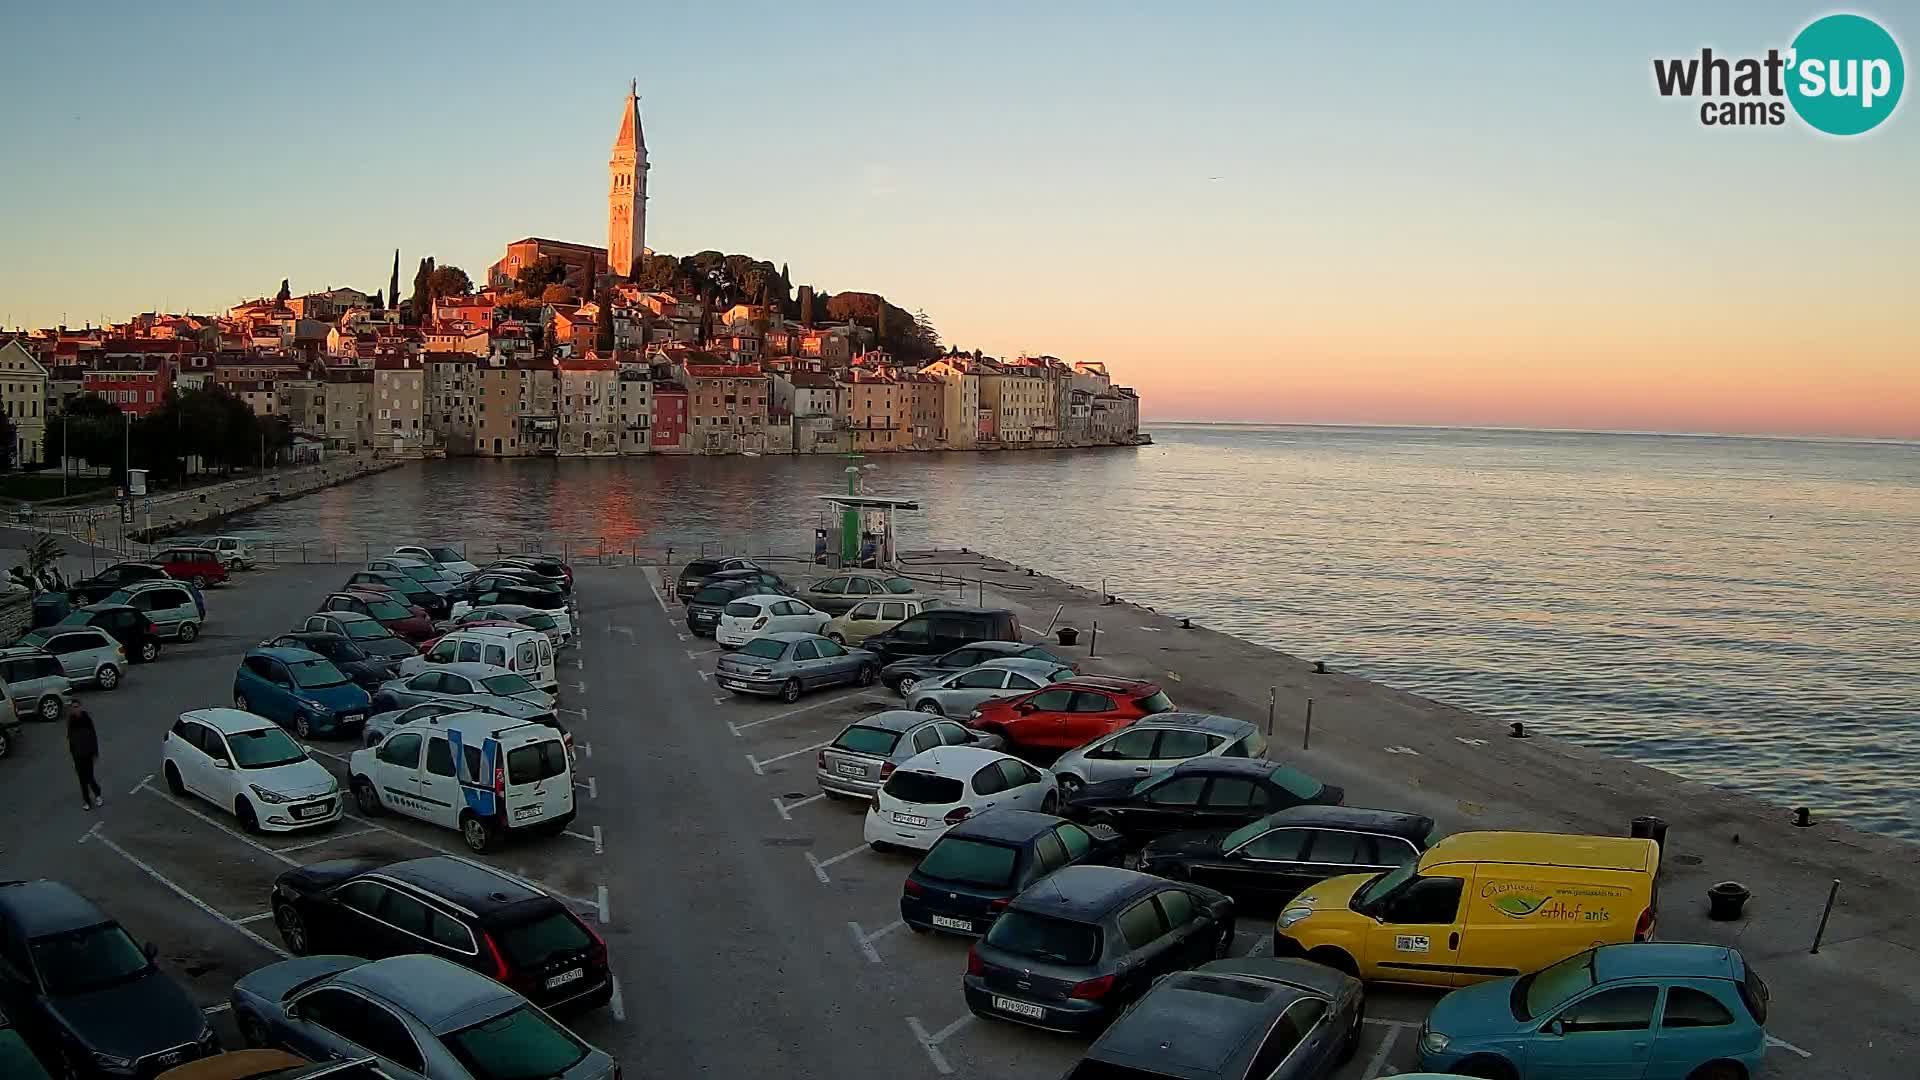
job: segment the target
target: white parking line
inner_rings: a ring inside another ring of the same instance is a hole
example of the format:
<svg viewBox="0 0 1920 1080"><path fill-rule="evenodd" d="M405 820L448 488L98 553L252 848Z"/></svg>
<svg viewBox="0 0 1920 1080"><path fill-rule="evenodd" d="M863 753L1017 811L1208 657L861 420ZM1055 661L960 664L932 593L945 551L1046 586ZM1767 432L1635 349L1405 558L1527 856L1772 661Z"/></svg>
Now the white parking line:
<svg viewBox="0 0 1920 1080"><path fill-rule="evenodd" d="M1767 1046L1776 1046L1789 1051L1803 1059L1808 1059L1813 1056L1810 1052L1800 1048L1784 1040L1768 1035L1765 1040Z"/></svg>
<svg viewBox="0 0 1920 1080"><path fill-rule="evenodd" d="M714 673L703 669L698 671L697 674L704 680L713 678Z"/></svg>
<svg viewBox="0 0 1920 1080"><path fill-rule="evenodd" d="M772 801L780 817L784 820L791 821L790 811L820 800L826 797L825 792L820 792L790 803L785 802L778 796L772 797Z"/></svg>
<svg viewBox="0 0 1920 1080"><path fill-rule="evenodd" d="M1388 1027L1386 1034L1370 1060L1366 1070L1363 1074L1363 1080L1373 1080L1380 1075L1383 1068L1402 1029L1399 1025Z"/></svg>
<svg viewBox="0 0 1920 1080"><path fill-rule="evenodd" d="M654 583L650 575L645 577L645 579L649 588L663 612L671 616L672 612L661 593Z"/></svg>
<svg viewBox="0 0 1920 1080"><path fill-rule="evenodd" d="M154 778L154 774L150 773L141 779L129 792L130 796L137 793Z"/></svg>
<svg viewBox="0 0 1920 1080"><path fill-rule="evenodd" d="M923 1024L917 1017L909 1016L906 1021L915 1039L927 1054L936 1071L943 1075L951 1075L954 1070L937 1047L971 1021L973 1016L968 1014L953 1022L936 1034L929 1034Z"/></svg>
<svg viewBox="0 0 1920 1080"><path fill-rule="evenodd" d="M624 1022L626 1018L624 1006L624 1001L619 981L617 976L612 976L612 991L609 1003L610 1012L616 1021Z"/></svg>
<svg viewBox="0 0 1920 1080"><path fill-rule="evenodd" d="M735 736L740 736L741 732L761 725L808 712L830 705L846 701L867 692L869 688L860 688L850 692L837 695L803 706L742 723L728 722L728 726ZM721 703L727 699L716 699L716 703Z"/></svg>
<svg viewBox="0 0 1920 1080"><path fill-rule="evenodd" d="M299 862L211 818L167 793L144 783L141 788L173 806L254 849L289 866L299 866Z"/></svg>
<svg viewBox="0 0 1920 1080"><path fill-rule="evenodd" d="M858 922L849 921L848 925L856 943L870 962L876 964L884 962L872 943L893 931L901 928L906 925L902 919L895 921L870 934L866 933Z"/></svg>
<svg viewBox="0 0 1920 1080"><path fill-rule="evenodd" d="M575 781L574 786L578 789L583 789L587 791L589 799L597 799L597 779L589 776L585 782Z"/></svg>
<svg viewBox="0 0 1920 1080"><path fill-rule="evenodd" d="M765 775L764 767L786 759L820 750L831 744L832 739L804 747L763 760L757 758L751 754L745 755L757 775Z"/></svg>
<svg viewBox="0 0 1920 1080"><path fill-rule="evenodd" d="M565 713L578 715L584 721L587 717L587 710L583 707L572 707L556 706L554 712Z"/></svg>
<svg viewBox="0 0 1920 1080"><path fill-rule="evenodd" d="M811 852L802 852L818 880L823 884L830 884L831 880L826 872L827 868L855 855L871 850L865 843L824 860L817 859Z"/></svg>
<svg viewBox="0 0 1920 1080"><path fill-rule="evenodd" d="M331 835L299 844L277 849L282 854L321 846L359 836L370 834L373 830L363 829L341 834Z"/></svg>
<svg viewBox="0 0 1920 1080"><path fill-rule="evenodd" d="M345 764L350 764L350 757L316 747L309 744L303 744L303 748L310 753L317 754Z"/></svg>
<svg viewBox="0 0 1920 1080"><path fill-rule="evenodd" d="M244 925L273 918L273 913L270 911L266 912L261 912L246 916L234 919L236 923Z"/></svg>
<svg viewBox="0 0 1920 1080"><path fill-rule="evenodd" d="M599 922L603 925L610 923L609 896L607 887L602 885L597 887L597 914Z"/></svg>
<svg viewBox="0 0 1920 1080"><path fill-rule="evenodd" d="M116 853L157 882L202 911L281 959L290 959L289 954L236 921L169 879L100 832L100 823L96 823L83 840L89 839L97 841Z"/></svg>
<svg viewBox="0 0 1920 1080"><path fill-rule="evenodd" d="M591 759L593 755L592 743L585 741L577 742L577 745L587 758ZM578 710L583 717L585 716L585 709Z"/></svg>

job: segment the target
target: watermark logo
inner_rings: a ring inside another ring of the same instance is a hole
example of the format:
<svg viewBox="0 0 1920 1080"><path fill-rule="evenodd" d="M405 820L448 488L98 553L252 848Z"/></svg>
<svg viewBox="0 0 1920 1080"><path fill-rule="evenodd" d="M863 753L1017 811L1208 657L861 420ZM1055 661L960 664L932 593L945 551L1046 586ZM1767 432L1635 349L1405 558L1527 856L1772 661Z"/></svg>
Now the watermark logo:
<svg viewBox="0 0 1920 1080"><path fill-rule="evenodd" d="M1769 49L1764 57L1729 58L1715 55L1709 46L1696 57L1653 59L1655 86L1662 97L1702 98L1697 115L1705 127L1785 125L1790 109L1805 125L1837 137L1862 134L1882 124L1897 108L1904 86L1904 63L1898 44L1887 30L1871 19L1853 14L1834 14L1815 20L1800 31L1786 50Z"/></svg>

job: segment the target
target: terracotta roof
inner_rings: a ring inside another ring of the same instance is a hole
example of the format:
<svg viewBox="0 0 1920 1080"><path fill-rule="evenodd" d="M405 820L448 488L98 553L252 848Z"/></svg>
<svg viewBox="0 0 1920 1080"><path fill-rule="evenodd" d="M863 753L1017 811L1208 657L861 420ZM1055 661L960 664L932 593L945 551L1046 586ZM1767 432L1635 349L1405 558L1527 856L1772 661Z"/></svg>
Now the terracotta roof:
<svg viewBox="0 0 1920 1080"><path fill-rule="evenodd" d="M613 359L590 354L586 356L575 356L564 358L558 363L561 369L567 371L617 371L619 366Z"/></svg>

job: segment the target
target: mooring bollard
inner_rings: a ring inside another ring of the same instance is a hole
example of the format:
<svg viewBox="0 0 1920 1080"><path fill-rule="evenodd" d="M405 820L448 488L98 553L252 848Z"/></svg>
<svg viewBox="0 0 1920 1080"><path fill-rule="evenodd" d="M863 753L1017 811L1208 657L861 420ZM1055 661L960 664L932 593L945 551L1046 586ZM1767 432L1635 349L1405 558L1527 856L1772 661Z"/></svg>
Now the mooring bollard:
<svg viewBox="0 0 1920 1080"><path fill-rule="evenodd" d="M1088 657L1092 658L1097 655L1096 650L1099 627L1096 619L1091 622L1090 639L1088 650Z"/></svg>
<svg viewBox="0 0 1920 1080"><path fill-rule="evenodd" d="M1831 884L1830 889L1809 953L1814 954L1818 953L1831 912L1836 900L1838 890L1840 883L1840 879L1833 879Z"/></svg>
<svg viewBox="0 0 1920 1080"><path fill-rule="evenodd" d="M1277 688L1270 686L1269 691L1267 714L1266 735L1271 739L1274 731Z"/></svg>

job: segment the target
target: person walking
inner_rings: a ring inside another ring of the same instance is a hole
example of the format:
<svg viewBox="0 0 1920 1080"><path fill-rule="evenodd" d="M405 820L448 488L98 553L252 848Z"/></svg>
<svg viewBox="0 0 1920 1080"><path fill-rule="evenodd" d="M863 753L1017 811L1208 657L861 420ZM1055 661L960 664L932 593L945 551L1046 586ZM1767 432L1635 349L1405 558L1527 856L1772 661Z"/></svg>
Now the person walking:
<svg viewBox="0 0 1920 1080"><path fill-rule="evenodd" d="M94 775L95 764L99 750L97 733L92 718L83 705L75 702L69 704L67 732L70 753L83 798L83 805L88 811L104 803L104 795Z"/></svg>

